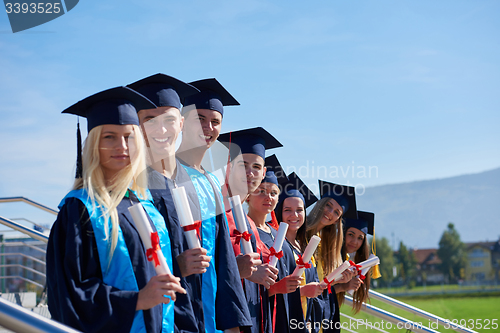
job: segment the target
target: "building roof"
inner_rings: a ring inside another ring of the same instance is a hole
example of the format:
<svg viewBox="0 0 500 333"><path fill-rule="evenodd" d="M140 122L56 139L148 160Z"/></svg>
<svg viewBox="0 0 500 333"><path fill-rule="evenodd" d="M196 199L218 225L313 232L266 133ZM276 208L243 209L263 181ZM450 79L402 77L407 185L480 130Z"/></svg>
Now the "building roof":
<svg viewBox="0 0 500 333"><path fill-rule="evenodd" d="M439 258L437 254L437 249L419 249L413 251L414 254L418 264L421 265L426 264L424 265L441 264L442 261Z"/></svg>

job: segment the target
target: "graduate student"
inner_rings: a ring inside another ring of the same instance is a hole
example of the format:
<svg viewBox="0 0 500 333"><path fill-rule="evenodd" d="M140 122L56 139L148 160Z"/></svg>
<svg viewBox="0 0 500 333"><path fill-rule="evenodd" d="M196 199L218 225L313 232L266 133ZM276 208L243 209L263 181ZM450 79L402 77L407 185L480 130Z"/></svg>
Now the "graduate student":
<svg viewBox="0 0 500 333"><path fill-rule="evenodd" d="M367 235L374 235L374 214L370 212L357 211L358 219L345 219L345 223L343 228L344 234L344 241L342 251L342 256L344 260L348 259L357 264L368 259L371 253L370 249L368 245ZM371 276L373 271L374 279L379 277L378 267L374 267L363 277L357 275L346 283L337 285L335 289L337 293L339 304L342 305L344 297L344 293L350 290L354 290L353 299L353 309L356 313L360 311L363 303L367 301L369 297L369 292Z"/></svg>
<svg viewBox="0 0 500 333"><path fill-rule="evenodd" d="M182 113L184 120L182 132L182 140L176 155L183 168L189 176L194 188L186 189L197 197L196 206L192 211L195 220L201 220L200 233L202 237L201 243L211 260L202 277L202 297L206 332L212 332L216 330L230 330L235 331L251 325L250 316L238 272L237 263L232 250L220 184L216 176L205 170L201 163L206 152L216 141L220 132L224 110L224 106L239 105L235 98L214 78L191 82L200 92L185 98Z"/></svg>
<svg viewBox="0 0 500 333"><path fill-rule="evenodd" d="M317 269L319 280L321 281L336 268L342 264L341 250L343 241L342 218L357 218L357 214L354 187L339 185L319 180L319 184L321 199L317 202L307 217L308 224L306 234L308 238L316 234L321 238L321 242L315 254L315 258L317 262ZM327 320L329 324L328 327L323 327L323 333L340 331L340 316L338 302L333 285L347 282L351 280L354 275L351 271L345 271L342 278L338 281L330 283L333 290L330 294L330 286L318 297L320 306L323 313L322 318Z"/></svg>
<svg viewBox="0 0 500 333"><path fill-rule="evenodd" d="M241 240L243 236L236 227L235 220L228 203L226 211L234 253L237 257L239 271L242 278L246 297L253 325L251 332L272 332L272 327L269 298L267 289L273 285L277 277L278 270L268 264L269 250L261 240L254 222L246 215L244 216L254 254L258 257L249 258L248 254L242 255ZM219 140L229 148L229 163L227 167L225 190L226 198L238 195L242 204L248 196L256 190L264 178L266 171L264 164L265 150L283 146L270 134L260 127L231 132L220 135Z"/></svg>
<svg viewBox="0 0 500 333"><path fill-rule="evenodd" d="M156 275L153 263L149 261L134 222L127 208L138 202L142 203L150 220L152 229L157 232L161 249L171 270L172 264L169 234L162 217L150 202L145 178L141 174L145 167L144 147L136 110L154 108L154 104L143 96L128 88L118 87L92 95L68 108L64 112L88 118L88 134L82 154L77 163L77 175L73 188L61 202L58 216L51 230L47 247L47 279L48 305L53 319L85 332L173 332L173 302L176 298L176 293L185 293L177 278L170 274Z"/></svg>
<svg viewBox="0 0 500 333"><path fill-rule="evenodd" d="M159 73L145 78L133 83L128 86L150 99L158 107L139 110L138 114L139 120L144 136L147 148L147 167L148 184L156 207L164 217L171 241L173 261L173 274L181 279L181 285L187 290L187 294L178 296L174 307L176 332L205 332L201 287L202 283L202 275L209 266L210 260L204 247L189 249L186 237L180 224L171 193L171 189L180 186L187 188L188 199L191 210L196 210L198 198L192 182L188 174L175 157L175 147L176 141L182 129L184 119L181 115L181 102L185 97L198 93L198 89L182 81L167 75Z"/></svg>

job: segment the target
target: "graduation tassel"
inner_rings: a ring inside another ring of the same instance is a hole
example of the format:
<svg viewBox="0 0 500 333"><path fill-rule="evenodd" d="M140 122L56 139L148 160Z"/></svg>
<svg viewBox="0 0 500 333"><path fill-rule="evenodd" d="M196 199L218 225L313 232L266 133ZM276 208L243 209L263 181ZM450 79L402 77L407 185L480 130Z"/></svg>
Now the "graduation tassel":
<svg viewBox="0 0 500 333"><path fill-rule="evenodd" d="M374 279L380 278L381 276L380 270L379 268L379 264L378 264L374 266L371 271L371 277ZM373 235L372 248L372 252L375 256L376 255L375 236L375 228L373 228Z"/></svg>
<svg viewBox="0 0 500 333"><path fill-rule="evenodd" d="M80 128L79 124L79 120L78 118L77 129L77 157L76 168L76 172L75 179L82 178L82 168L83 170L82 163L82 144Z"/></svg>

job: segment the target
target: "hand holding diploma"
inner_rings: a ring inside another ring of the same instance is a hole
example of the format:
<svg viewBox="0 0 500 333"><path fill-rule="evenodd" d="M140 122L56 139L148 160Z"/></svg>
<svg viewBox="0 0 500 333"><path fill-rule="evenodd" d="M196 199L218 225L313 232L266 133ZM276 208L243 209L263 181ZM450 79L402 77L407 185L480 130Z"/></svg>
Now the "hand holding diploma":
<svg viewBox="0 0 500 333"><path fill-rule="evenodd" d="M272 267L276 267L276 265L279 259L283 256L282 247L286 234L289 225L287 223L281 222L279 226L278 232L272 247L270 249L269 263Z"/></svg>
<svg viewBox="0 0 500 333"><path fill-rule="evenodd" d="M362 280L364 280L366 275L371 268L372 267L380 263L380 261L378 257L373 254L371 254L368 259L358 264L360 266L358 277ZM351 296L354 292L355 291L353 289L347 291Z"/></svg>
<svg viewBox="0 0 500 333"><path fill-rule="evenodd" d="M235 235L232 235L240 239L240 243L244 254L250 254L254 252L250 241L251 234L248 231L246 221L241 203L240 195L236 195L229 198L229 200L231 207L236 226Z"/></svg>
<svg viewBox="0 0 500 333"><path fill-rule="evenodd" d="M304 272L305 268L309 268L310 266L309 262L310 260L321 240L321 238L315 235L313 235L310 240L302 256L299 255L299 259L297 261L297 265L294 271L291 275L294 276L302 276L303 272Z"/></svg>
<svg viewBox="0 0 500 333"><path fill-rule="evenodd" d="M201 226L201 221L194 222L192 214L189 205L184 187L178 187L171 189L171 192L176 210L178 215L181 226L184 230L187 239L188 245L190 249L197 248L201 247L198 236L199 230Z"/></svg>

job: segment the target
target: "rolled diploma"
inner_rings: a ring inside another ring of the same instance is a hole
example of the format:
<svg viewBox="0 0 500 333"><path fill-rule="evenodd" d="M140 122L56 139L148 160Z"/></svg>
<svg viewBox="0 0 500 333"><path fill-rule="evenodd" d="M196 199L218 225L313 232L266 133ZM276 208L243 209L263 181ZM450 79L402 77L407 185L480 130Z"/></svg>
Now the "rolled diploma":
<svg viewBox="0 0 500 333"><path fill-rule="evenodd" d="M141 203L138 203L128 208L128 209L131 214L135 224L146 250L152 248L151 237L153 231L150 224L143 207ZM158 275L165 274L172 274L168 266L165 258L162 253L161 249L156 251L160 264L160 265L154 267L156 272ZM151 263L154 265L154 262Z"/></svg>
<svg viewBox="0 0 500 333"><path fill-rule="evenodd" d="M248 232L247 226L245 221L244 214L239 195L234 196L229 198L229 200L233 214L237 230L241 233ZM241 242L244 254L249 254L254 252L250 241L248 241L241 237Z"/></svg>
<svg viewBox="0 0 500 333"><path fill-rule="evenodd" d="M194 224L194 222L188 201L186 193L184 187L171 188L171 192L176 210L180 223L181 227L185 227ZM197 234L196 230L183 231L186 236L189 248L197 248L201 247Z"/></svg>
<svg viewBox="0 0 500 333"><path fill-rule="evenodd" d="M308 263L310 260L320 242L320 237L313 235L310 240L309 243L303 253L302 258L304 263ZM297 277L301 276L306 268L299 268L297 265L294 271L291 275Z"/></svg>
<svg viewBox="0 0 500 333"><path fill-rule="evenodd" d="M333 282L333 281L338 279L344 271L350 267L350 264L348 260L347 260L344 262L337 268L329 274L326 278L329 282ZM323 281L320 282L321 287L325 288L328 285Z"/></svg>
<svg viewBox="0 0 500 333"><path fill-rule="evenodd" d="M371 267L372 267L380 263L380 261L378 257L371 253L368 259L364 261L359 263L359 264L361 267L361 273L362 275L366 275ZM354 292L354 291L355 290L351 289L347 291L351 296Z"/></svg>
<svg viewBox="0 0 500 333"><path fill-rule="evenodd" d="M279 226L278 232L272 247L274 248L276 252L280 252L285 238L288 227L288 223L281 222ZM278 259L276 256L272 256L270 261L270 265L274 267L276 267L277 261L278 263Z"/></svg>

